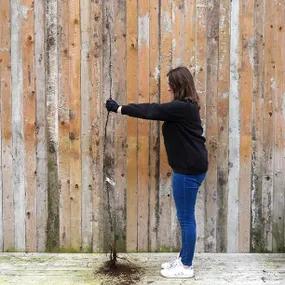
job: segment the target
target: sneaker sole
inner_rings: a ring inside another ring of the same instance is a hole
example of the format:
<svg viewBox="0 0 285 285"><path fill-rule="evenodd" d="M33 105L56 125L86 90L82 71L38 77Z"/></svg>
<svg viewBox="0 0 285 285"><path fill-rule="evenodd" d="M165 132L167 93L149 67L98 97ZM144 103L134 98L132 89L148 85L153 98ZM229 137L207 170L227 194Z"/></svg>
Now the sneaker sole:
<svg viewBox="0 0 285 285"><path fill-rule="evenodd" d="M170 277L162 275L161 271L160 274L160 275L165 278L168 279L190 279L195 277L195 273L194 275L190 277L191 276L188 277L184 277L186 276L182 277L183 276L179 277L179 276Z"/></svg>
<svg viewBox="0 0 285 285"><path fill-rule="evenodd" d="M161 269L170 269L172 267L162 267L161 265Z"/></svg>

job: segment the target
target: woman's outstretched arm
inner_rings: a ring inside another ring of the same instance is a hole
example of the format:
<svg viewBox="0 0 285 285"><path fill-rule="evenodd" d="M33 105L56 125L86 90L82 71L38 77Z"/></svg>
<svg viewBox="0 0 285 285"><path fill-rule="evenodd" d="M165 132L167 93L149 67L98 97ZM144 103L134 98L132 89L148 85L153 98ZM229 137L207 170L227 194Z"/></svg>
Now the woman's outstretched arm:
<svg viewBox="0 0 285 285"><path fill-rule="evenodd" d="M185 111L185 106L182 102L176 101L171 101L173 102L158 104L160 103L145 103L137 104L133 103L125 105L119 106L114 100L110 101L108 100L106 104L107 110L109 105L110 111L118 112L118 109L121 114L139 118L143 119L163 121L179 121L183 119L183 108ZM113 105L113 110L112 108Z"/></svg>

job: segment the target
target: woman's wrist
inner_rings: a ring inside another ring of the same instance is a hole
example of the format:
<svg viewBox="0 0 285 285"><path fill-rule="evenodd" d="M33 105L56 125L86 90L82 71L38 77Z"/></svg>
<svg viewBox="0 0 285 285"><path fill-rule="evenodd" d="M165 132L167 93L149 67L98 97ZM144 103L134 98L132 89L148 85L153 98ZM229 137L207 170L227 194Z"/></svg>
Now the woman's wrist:
<svg viewBox="0 0 285 285"><path fill-rule="evenodd" d="M122 106L119 106L117 110L117 113L121 114L121 110Z"/></svg>

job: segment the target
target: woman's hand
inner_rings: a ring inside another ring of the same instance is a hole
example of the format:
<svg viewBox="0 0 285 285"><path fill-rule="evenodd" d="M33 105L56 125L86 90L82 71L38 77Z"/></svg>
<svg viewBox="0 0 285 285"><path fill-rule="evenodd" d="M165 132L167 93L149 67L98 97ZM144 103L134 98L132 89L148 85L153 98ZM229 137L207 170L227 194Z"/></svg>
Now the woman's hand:
<svg viewBox="0 0 285 285"><path fill-rule="evenodd" d="M107 112L113 112L117 113L117 111L119 107L118 103L114 100L113 99L109 99L107 100L105 105L107 110L109 111Z"/></svg>

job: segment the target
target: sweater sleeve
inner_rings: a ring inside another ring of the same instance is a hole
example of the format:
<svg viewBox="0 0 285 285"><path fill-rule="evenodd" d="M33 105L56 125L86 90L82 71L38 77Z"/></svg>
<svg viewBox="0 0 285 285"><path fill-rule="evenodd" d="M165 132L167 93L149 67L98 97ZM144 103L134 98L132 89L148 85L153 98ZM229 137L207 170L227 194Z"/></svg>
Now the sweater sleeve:
<svg viewBox="0 0 285 285"><path fill-rule="evenodd" d="M183 118L183 105L178 103L178 102L173 101L171 102L159 104L157 103L148 103L134 104L134 103L122 106L121 111L122 114L143 119L163 121L181 121Z"/></svg>

